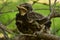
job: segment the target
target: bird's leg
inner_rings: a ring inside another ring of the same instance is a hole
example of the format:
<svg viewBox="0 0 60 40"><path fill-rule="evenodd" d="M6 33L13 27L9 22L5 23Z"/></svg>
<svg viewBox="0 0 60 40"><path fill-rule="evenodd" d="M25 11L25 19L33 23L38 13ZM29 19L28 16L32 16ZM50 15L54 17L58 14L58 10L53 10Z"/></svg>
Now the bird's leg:
<svg viewBox="0 0 60 40"><path fill-rule="evenodd" d="M44 32L45 27L46 26L42 24L41 26L42 28L40 31L40 33Z"/></svg>
<svg viewBox="0 0 60 40"><path fill-rule="evenodd" d="M29 20L28 22L33 24L31 25L36 25L37 29L41 28L40 27L40 24L37 22L33 20Z"/></svg>
<svg viewBox="0 0 60 40"><path fill-rule="evenodd" d="M45 24L44 26L43 24L39 26L41 27L40 31L35 32L34 34L44 33L45 28Z"/></svg>
<svg viewBox="0 0 60 40"><path fill-rule="evenodd" d="M36 25L37 29L41 30L39 29L41 28L39 23L35 21L34 22L33 24Z"/></svg>

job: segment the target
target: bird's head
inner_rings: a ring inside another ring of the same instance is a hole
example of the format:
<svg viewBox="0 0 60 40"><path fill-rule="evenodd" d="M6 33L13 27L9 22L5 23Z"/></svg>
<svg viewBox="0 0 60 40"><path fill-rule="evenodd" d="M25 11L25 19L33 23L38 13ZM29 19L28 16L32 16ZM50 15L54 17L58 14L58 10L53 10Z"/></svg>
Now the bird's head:
<svg viewBox="0 0 60 40"><path fill-rule="evenodd" d="M31 4L27 3L23 3L25 4L19 4L21 5L17 6L18 9L20 14L23 16L27 13L27 12L32 11L32 7Z"/></svg>

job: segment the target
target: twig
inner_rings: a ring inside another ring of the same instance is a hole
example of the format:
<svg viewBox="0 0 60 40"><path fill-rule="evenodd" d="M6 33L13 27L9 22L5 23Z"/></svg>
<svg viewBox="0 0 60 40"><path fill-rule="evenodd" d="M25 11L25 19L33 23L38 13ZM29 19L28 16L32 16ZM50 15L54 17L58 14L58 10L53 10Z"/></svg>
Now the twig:
<svg viewBox="0 0 60 40"><path fill-rule="evenodd" d="M4 25L6 26L13 22L15 19L15 17L6 24Z"/></svg>
<svg viewBox="0 0 60 40"><path fill-rule="evenodd" d="M9 38L5 30L1 27L3 25L1 24L0 23L0 28L2 31L6 40L9 40Z"/></svg>
<svg viewBox="0 0 60 40"><path fill-rule="evenodd" d="M0 7L0 11L6 6L8 5L7 0L4 2L3 3L3 4L1 8Z"/></svg>
<svg viewBox="0 0 60 40"><path fill-rule="evenodd" d="M50 13L52 11L51 2L51 0L49 0L49 5Z"/></svg>
<svg viewBox="0 0 60 40"><path fill-rule="evenodd" d="M1 23L0 24L0 28L7 32L12 34L13 32L10 30L6 29L6 26Z"/></svg>
<svg viewBox="0 0 60 40"><path fill-rule="evenodd" d="M40 0L33 1L33 2L32 6L33 5L39 1Z"/></svg>

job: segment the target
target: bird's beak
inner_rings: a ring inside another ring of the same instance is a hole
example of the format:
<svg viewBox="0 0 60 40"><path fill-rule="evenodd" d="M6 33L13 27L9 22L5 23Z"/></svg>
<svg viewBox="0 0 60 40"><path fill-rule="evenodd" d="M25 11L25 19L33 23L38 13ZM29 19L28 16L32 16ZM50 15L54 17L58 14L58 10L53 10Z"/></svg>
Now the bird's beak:
<svg viewBox="0 0 60 40"><path fill-rule="evenodd" d="M17 6L17 8L22 9L26 11L28 10L24 7L22 6Z"/></svg>

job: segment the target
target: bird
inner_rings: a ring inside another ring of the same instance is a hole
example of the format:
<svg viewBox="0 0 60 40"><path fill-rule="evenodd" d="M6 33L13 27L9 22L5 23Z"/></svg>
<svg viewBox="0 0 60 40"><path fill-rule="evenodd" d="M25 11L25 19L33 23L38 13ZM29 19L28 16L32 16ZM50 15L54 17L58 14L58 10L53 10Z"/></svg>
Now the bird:
<svg viewBox="0 0 60 40"><path fill-rule="evenodd" d="M48 19L49 18L45 18L43 15L33 11L32 5L28 3L24 3L22 4L21 4L17 6L19 13L16 14L16 25L19 31L25 34L33 34L35 32L40 31L43 27L40 26L44 23L45 23L44 26L45 24L45 31L48 31L46 29L50 29L51 23L50 19L49 22ZM46 19L48 21L48 22L45 22ZM42 19L42 20L41 21L41 19Z"/></svg>

